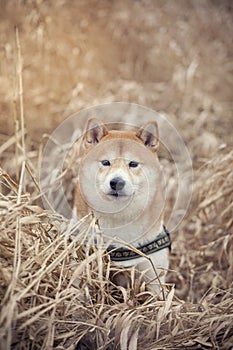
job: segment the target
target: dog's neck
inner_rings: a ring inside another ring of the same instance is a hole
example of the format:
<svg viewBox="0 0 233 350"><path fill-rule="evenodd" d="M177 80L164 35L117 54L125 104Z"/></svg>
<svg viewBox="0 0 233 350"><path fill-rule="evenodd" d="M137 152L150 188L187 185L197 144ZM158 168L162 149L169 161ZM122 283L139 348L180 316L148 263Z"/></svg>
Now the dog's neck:
<svg viewBox="0 0 233 350"><path fill-rule="evenodd" d="M115 206L113 207L116 209L115 213L102 213L94 212L98 220L100 228L105 236L115 241L115 246L121 246L120 242L126 242L134 246L138 246L138 244L145 244L151 241L159 234L160 234L163 227L164 213L164 194L161 186L157 186L156 196L153 194L150 199L148 195L142 196L137 199L134 199L125 206L119 207L119 212ZM117 242L118 239L119 245ZM144 206L143 208L142 202Z"/></svg>
<svg viewBox="0 0 233 350"><path fill-rule="evenodd" d="M142 245L147 243L153 240L156 236L160 234L163 228L164 211L157 203L153 203L154 201L149 204L151 208L147 208L143 213L139 213L138 217L130 217L129 209L124 211L122 215L116 214L107 215L98 213L95 213L98 219L100 229L103 233L106 238L113 241L115 246L122 246L122 242L125 242L134 246ZM135 205L134 210L135 212Z"/></svg>
<svg viewBox="0 0 233 350"><path fill-rule="evenodd" d="M106 240L107 241L108 241L116 247L120 247L122 246L124 242L133 246L138 247L139 245L143 245L148 243L154 239L161 233L163 226L163 222L162 220L159 224L155 226L148 230L146 226L147 231L145 231L141 230L142 226L141 227L139 231L135 225L132 225L130 228L128 224L127 227L122 227L119 229L113 228L115 229L106 229L106 228L102 231Z"/></svg>

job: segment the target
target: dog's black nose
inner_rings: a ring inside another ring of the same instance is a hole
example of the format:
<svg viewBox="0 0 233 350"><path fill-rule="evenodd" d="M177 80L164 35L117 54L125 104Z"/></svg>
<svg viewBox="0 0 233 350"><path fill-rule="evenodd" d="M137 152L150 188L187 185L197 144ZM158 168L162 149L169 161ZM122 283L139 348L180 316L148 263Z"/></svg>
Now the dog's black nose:
<svg viewBox="0 0 233 350"><path fill-rule="evenodd" d="M110 183L111 189L115 191L119 191L123 189L125 185L125 181L121 178L120 177L116 177L114 178L110 181Z"/></svg>

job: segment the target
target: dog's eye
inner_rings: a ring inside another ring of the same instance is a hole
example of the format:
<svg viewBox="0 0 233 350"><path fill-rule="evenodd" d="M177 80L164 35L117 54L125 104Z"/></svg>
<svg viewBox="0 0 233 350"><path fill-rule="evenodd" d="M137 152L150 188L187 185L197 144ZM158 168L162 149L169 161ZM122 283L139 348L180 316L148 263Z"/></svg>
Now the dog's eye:
<svg viewBox="0 0 233 350"><path fill-rule="evenodd" d="M139 163L135 161L131 161L129 164L129 167L134 168L138 167Z"/></svg>
<svg viewBox="0 0 233 350"><path fill-rule="evenodd" d="M109 160L102 160L101 163L103 166L110 166L111 165Z"/></svg>

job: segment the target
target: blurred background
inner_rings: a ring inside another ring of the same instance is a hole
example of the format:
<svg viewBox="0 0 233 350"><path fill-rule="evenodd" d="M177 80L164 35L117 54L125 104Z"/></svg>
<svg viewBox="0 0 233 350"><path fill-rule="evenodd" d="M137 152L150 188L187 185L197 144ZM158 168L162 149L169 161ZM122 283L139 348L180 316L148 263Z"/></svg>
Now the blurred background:
<svg viewBox="0 0 233 350"><path fill-rule="evenodd" d="M0 123L1 143L10 135L14 135L14 115L19 114L19 91L17 69L17 50L15 28L18 27L23 65L22 71L25 123L31 138L39 140L43 133L52 131L62 120L81 109L103 102L121 101L138 103L166 113L168 117L181 133L187 144L194 160L205 159L212 156L223 143L229 146L232 141L232 87L233 83L232 74L233 63L232 54L233 13L231 0L179 0L175 1L153 0L82 0L74 1L68 0L48 1L37 0L25 1L10 1L0 0Z"/></svg>

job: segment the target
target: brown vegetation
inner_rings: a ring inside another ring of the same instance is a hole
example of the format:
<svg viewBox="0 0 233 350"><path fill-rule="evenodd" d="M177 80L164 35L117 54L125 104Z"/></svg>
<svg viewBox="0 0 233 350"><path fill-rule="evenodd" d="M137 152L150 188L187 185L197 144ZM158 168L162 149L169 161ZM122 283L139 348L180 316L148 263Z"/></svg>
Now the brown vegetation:
<svg viewBox="0 0 233 350"><path fill-rule="evenodd" d="M0 27L1 38L0 57L0 118L1 122L0 147L1 170L0 219L0 293L1 305L0 328L0 349L76 349L103 349L231 349L233 345L233 231L233 204L232 101L232 6L230 1L156 1L150 0L128 1L59 1L55 3L37 0L22 2L1 2ZM188 214L176 231L172 233L173 247L164 301L146 291L143 282L134 291L114 286L110 279L110 263L106 253L96 248L87 254L82 244L82 230L73 241L67 233L70 229L69 221L59 214L42 208L38 180L38 163L43 142L42 135L51 132L67 115L94 104L114 101L136 102L165 113L184 138L193 160L194 174L194 191ZM74 282L80 278L80 289Z"/></svg>

